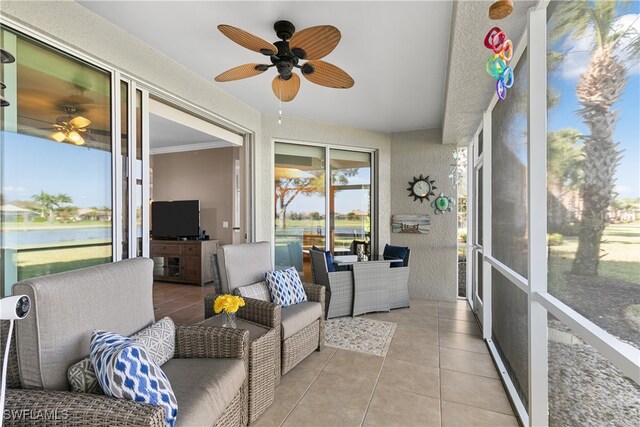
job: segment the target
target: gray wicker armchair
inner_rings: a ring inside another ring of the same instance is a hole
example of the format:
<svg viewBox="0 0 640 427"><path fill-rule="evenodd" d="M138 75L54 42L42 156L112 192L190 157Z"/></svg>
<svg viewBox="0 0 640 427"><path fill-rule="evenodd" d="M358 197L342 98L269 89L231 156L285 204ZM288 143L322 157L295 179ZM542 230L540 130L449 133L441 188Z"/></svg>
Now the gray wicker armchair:
<svg viewBox="0 0 640 427"><path fill-rule="evenodd" d="M14 293L26 293L33 301L32 311L27 318L16 322L16 330L11 343L8 365L4 426L44 425L91 426L133 425L140 426L164 426L164 411L162 407L97 394L70 392L67 380L67 367L87 355L91 330L103 329L129 335L153 322L152 285L152 262L147 259L134 259L20 282L14 286ZM239 426L247 424L247 399L248 331L192 325L176 325L175 356L161 367L169 378L178 402L178 416L176 425L194 425ZM225 390L222 403L216 409L198 407L207 396L207 386L212 382L211 378L190 380L188 374L199 368L202 372L223 371L232 368L236 373L234 382L238 387ZM0 325L0 342L7 343L8 322L2 321Z"/></svg>
<svg viewBox="0 0 640 427"><path fill-rule="evenodd" d="M354 292L354 283L352 271L342 271L328 272L325 253L316 250L310 250L311 260L311 266L314 283L325 286L326 290L326 304L325 317L329 319L337 317L352 315Z"/></svg>
<svg viewBox="0 0 640 427"><path fill-rule="evenodd" d="M325 288L317 284L303 283L308 301L283 308L279 305L250 298L245 299L246 305L236 313L238 317L275 329L276 333L276 382L279 383L280 376L285 374L314 351L323 349L324 343L324 332ZM271 242L258 242L235 245L226 245L218 249L218 260L223 292L232 294L236 288L252 284L264 280L264 273L273 269L271 257ZM320 308L320 316L309 323L300 324L299 320L306 317L298 315L306 310L314 309L318 304ZM214 316L213 305L216 295L211 294L204 297L205 318Z"/></svg>

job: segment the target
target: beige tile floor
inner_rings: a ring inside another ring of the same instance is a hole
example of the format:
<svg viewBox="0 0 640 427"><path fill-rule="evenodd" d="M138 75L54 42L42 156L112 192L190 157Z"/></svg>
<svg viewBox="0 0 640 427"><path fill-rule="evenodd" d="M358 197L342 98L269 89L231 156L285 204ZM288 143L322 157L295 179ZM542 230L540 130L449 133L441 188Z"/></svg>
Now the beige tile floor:
<svg viewBox="0 0 640 427"><path fill-rule="evenodd" d="M283 377L280 386L275 390L275 402L252 426L517 426L518 424L485 344L480 337L480 331L466 302L442 302L423 300L412 300L410 309L366 315L365 317L395 322L398 326L386 358L327 347L321 352L315 352ZM157 282L154 286L154 300L157 319L168 315L177 323L192 323L202 320L204 316L202 297L214 291L212 286L201 287L180 285Z"/></svg>

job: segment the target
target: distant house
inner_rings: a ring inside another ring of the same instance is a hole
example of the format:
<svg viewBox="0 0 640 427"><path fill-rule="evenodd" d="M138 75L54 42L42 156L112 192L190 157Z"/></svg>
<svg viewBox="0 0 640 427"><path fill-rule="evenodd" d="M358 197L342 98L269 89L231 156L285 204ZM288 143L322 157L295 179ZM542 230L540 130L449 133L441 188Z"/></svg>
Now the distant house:
<svg viewBox="0 0 640 427"><path fill-rule="evenodd" d="M17 221L19 218L26 222L32 221L32 219L41 215L37 212L31 210L19 207L11 204L1 205L0 208L3 217L8 221Z"/></svg>
<svg viewBox="0 0 640 427"><path fill-rule="evenodd" d="M79 208L76 215L77 220L107 221L111 221L111 210L102 209L86 208Z"/></svg>

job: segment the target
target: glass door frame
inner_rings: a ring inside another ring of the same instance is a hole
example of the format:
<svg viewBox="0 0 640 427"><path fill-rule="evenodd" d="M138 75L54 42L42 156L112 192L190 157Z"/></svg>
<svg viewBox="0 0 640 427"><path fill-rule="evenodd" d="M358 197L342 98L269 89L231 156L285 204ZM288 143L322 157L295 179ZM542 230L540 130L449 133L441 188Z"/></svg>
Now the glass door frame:
<svg viewBox="0 0 640 427"><path fill-rule="evenodd" d="M114 207L112 216L113 224L113 261L124 259L122 247L123 233L121 213L123 209L122 181L126 179L127 184L128 208L126 213L128 224L128 258L134 258L138 256L137 215L136 193L137 185L135 173L136 168L137 136L137 92L141 92L141 108L142 142L142 201L141 205L142 211L142 257L149 257L149 191L150 187L149 148L149 136L148 127L149 120L148 107L149 91L139 87L134 79L126 77L116 70L112 74L112 141L113 153L112 160L113 180L112 203ZM121 83L127 83L127 142L128 156L126 169L128 176L124 177L120 162L122 153L121 141L122 125L120 121L122 104L120 88Z"/></svg>
<svg viewBox="0 0 640 427"><path fill-rule="evenodd" d="M483 143L483 152L479 154L479 137L484 128L484 122L476 132L468 150L471 154L468 166L470 173L468 173L468 186L471 190L472 198L467 197L467 204L471 198L470 206L467 207L467 212L471 212L471 216L468 220L468 238L467 253L471 255L467 257L467 273L469 284L468 300L480 323L484 323L483 313L484 311L483 297L479 294L477 285L479 268L483 260L484 246L479 243L478 238L478 222L480 216L478 210L480 206L478 202L479 182L478 176L481 171L484 175L484 151L486 151L486 144ZM485 205L486 196L483 189L483 206ZM484 235L485 227L483 223L483 242L485 242ZM483 175L483 182L486 180ZM480 258L480 262L476 261Z"/></svg>
<svg viewBox="0 0 640 427"><path fill-rule="evenodd" d="M271 152L274 153L271 157L271 173L273 173L275 166L275 143L280 143L307 146L321 147L324 151L325 169L325 228L326 232L325 245L325 250L330 250L329 244L330 240L329 235L330 231L330 197L329 199L331 173L330 160L330 149L368 153L371 155L371 171L370 184L371 204L370 208L371 226L371 232L370 247L372 251L378 247L378 216L377 189L378 177L377 170L378 166L377 157L377 149L373 149L358 147L312 142L308 142L283 138L272 138L271 143ZM275 259L275 222L271 229L273 258ZM271 212L273 212L275 208L276 199L272 196Z"/></svg>

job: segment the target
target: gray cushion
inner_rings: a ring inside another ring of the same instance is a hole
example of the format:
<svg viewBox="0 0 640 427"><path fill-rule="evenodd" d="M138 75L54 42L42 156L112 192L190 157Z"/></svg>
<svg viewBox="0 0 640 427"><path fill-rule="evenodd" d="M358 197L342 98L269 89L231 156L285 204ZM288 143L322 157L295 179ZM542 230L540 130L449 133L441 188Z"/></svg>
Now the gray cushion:
<svg viewBox="0 0 640 427"><path fill-rule="evenodd" d="M282 308L281 315L282 323L281 328L282 340L285 340L320 318L322 315L322 311L320 303L316 302L307 301Z"/></svg>
<svg viewBox="0 0 640 427"><path fill-rule="evenodd" d="M153 272L153 263L150 259L138 258L22 281L13 285L13 294L26 294L32 299L32 309L30 315L16 323L16 337L19 368L23 387L54 390L68 390L67 370L70 365L87 356L92 331L98 329L109 330L124 335L130 335L153 323L154 317L152 298Z"/></svg>
<svg viewBox="0 0 640 427"><path fill-rule="evenodd" d="M235 294L243 297L250 298L270 302L271 298L270 292L268 287L266 281L261 281L251 285L243 286L236 288L234 292Z"/></svg>
<svg viewBox="0 0 640 427"><path fill-rule="evenodd" d="M220 272L222 291L225 293L232 293L238 287L255 283L264 280L264 273L273 270L273 265L271 255L272 244L269 242L258 242L233 245L226 245L219 248L217 253L218 257L218 264Z"/></svg>
<svg viewBox="0 0 640 427"><path fill-rule="evenodd" d="M246 377L244 365L240 359L213 359L199 358L197 359L173 359L163 365L162 369L169 380L177 401L179 409L176 426L210 426L214 425L239 391Z"/></svg>

